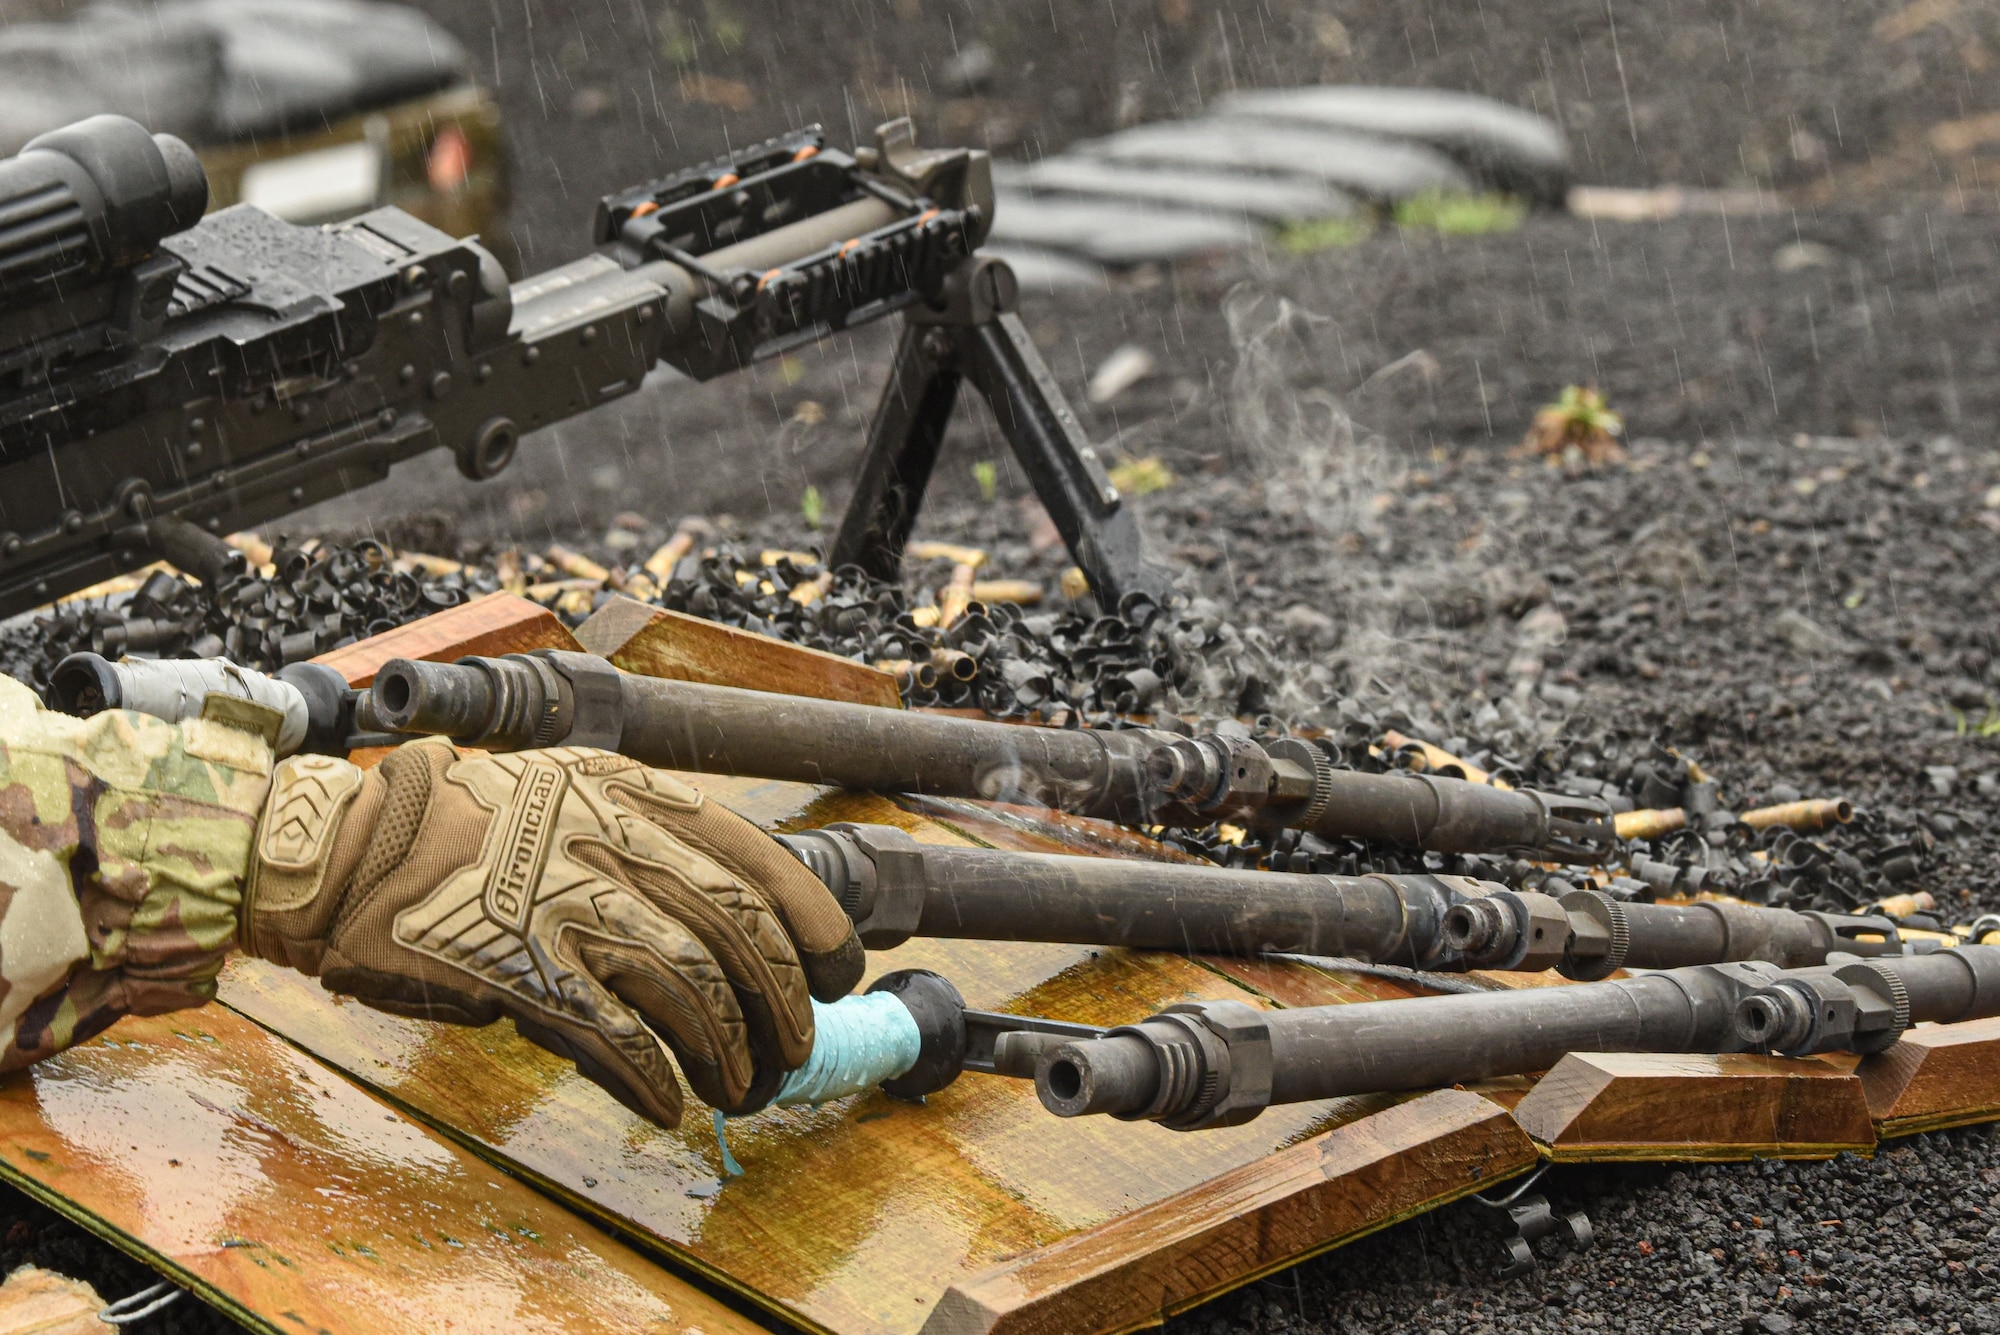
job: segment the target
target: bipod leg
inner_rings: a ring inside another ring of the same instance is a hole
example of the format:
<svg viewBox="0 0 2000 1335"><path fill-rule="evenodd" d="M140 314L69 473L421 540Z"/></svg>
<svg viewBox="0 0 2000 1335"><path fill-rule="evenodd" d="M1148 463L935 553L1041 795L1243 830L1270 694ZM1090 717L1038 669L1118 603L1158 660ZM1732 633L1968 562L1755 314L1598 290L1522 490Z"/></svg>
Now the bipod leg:
<svg viewBox="0 0 2000 1335"><path fill-rule="evenodd" d="M856 487L828 557L830 569L854 564L878 580L898 580L902 555L923 500L956 401L961 378L958 369L958 330L905 320L889 377L871 425L867 448Z"/></svg>
<svg viewBox="0 0 2000 1335"><path fill-rule="evenodd" d="M965 354L965 374L986 398L1019 463L1105 612L1115 611L1127 594L1137 592L1163 603L1171 586L1170 573L1150 560L1134 514L1116 489L1019 318L1009 310L970 329Z"/></svg>
<svg viewBox="0 0 2000 1335"><path fill-rule="evenodd" d="M970 379L986 399L1003 434L1103 609L1113 612L1126 595L1137 591L1163 603L1171 586L1171 573L1148 558L1135 516L1116 490L1017 315L1018 286L1002 261L974 256L946 278L941 305L911 307L872 427L855 492L828 557L832 566L857 565L878 579L895 580L963 379Z"/></svg>

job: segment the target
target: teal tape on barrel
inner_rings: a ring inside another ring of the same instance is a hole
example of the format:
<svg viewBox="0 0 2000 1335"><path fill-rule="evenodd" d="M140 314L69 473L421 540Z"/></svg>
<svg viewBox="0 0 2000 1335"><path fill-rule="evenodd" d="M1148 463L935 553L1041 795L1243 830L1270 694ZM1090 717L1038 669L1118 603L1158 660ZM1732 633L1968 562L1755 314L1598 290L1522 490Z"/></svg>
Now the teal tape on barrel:
<svg viewBox="0 0 2000 1335"><path fill-rule="evenodd" d="M812 1002L817 1037L808 1063L788 1075L772 1102L774 1106L814 1105L866 1090L906 1072L919 1060L922 1038L915 1020L901 1001L887 991L847 996L832 1004Z"/></svg>

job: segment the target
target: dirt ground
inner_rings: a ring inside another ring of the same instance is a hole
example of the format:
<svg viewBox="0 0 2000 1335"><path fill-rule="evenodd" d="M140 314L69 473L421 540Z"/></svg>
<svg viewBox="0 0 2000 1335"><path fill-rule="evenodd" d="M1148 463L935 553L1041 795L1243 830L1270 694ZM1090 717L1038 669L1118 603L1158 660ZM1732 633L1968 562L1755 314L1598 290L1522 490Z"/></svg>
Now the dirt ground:
<svg viewBox="0 0 2000 1335"><path fill-rule="evenodd" d="M1981 154L2000 147L1995 81L1976 77L2000 33L2000 10L1945 0L1822 8L1798 4L1613 6L1545 0L1499 24L1477 7L1371 4L1049 3L1030 21L1012 9L861 0L850 6L653 5L432 0L426 7L464 40L505 107L517 187L510 236L520 264L537 269L581 254L599 194L804 121L820 120L843 142L908 109L927 134L1028 157L1129 121L1196 110L1219 88L1329 78L1476 88L1557 114L1575 143L1579 179L1595 183L1745 185L1765 190L1764 213L1617 224L1541 215L1507 235L1445 238L1393 230L1357 247L1301 260L1279 253L1149 286L1148 276L1028 304L1042 347L1072 390L1120 341L1139 341L1205 392L1229 354L1216 303L1237 280L1257 277L1328 320L1337 334L1321 383L1379 430L1422 443L1508 441L1563 383L1597 382L1640 435L1701 440L1743 433L1976 435L1993 411L1993 169ZM442 460L414 467L321 520L347 526L442 499L483 537L598 528L633 495L674 495L685 508L753 516L794 511L807 484L837 494L880 383L890 333L870 329L749 375L701 386L659 378L634 398L530 440L514 473L470 496ZM1168 444L1211 453L1221 438L1211 393L1194 429L1177 412ZM951 82L946 66L976 42L998 54L977 90ZM818 427L796 419L806 400L829 410ZM1120 424L1158 403L1117 404Z"/></svg>
<svg viewBox="0 0 2000 1335"><path fill-rule="evenodd" d="M502 99L523 184L515 222L525 255L537 266L576 252L598 194L807 121L822 121L836 136L865 136L880 119L912 113L924 135L1030 158L1129 123L1192 114L1230 88L1333 82L1408 84L1482 92L1554 116L1573 139L1579 178L1599 184L1759 185L1817 195L1957 188L1991 192L1979 155L2000 146L2000 127L1977 120L2000 109L2000 86L1987 73L2000 57L2000 11L1974 0L1866 0L1832 7L1791 0L1667 0L1643 5L1586 0L1535 0L1503 6L1406 0L1052 0L1001 6L962 0L856 0L838 5L796 5L777 0L612 0L588 6L545 0L424 0L423 7L459 36ZM974 45L992 53L986 63L963 58ZM1966 123L1934 144L1932 133L1945 124Z"/></svg>

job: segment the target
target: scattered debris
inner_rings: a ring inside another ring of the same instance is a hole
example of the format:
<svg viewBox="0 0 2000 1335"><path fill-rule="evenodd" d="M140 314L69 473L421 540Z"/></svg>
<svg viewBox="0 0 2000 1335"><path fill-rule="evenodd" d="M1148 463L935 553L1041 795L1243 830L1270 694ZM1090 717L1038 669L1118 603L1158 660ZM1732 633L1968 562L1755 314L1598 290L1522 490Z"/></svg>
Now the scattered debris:
<svg viewBox="0 0 2000 1335"><path fill-rule="evenodd" d="M65 604L53 613L17 620L0 631L0 670L41 690L50 670L68 653L88 649L114 658L127 654L154 657L227 657L244 665L267 671L320 654L498 589L501 581L492 574L435 557L396 557L380 542L365 539L350 545L280 543L262 565L245 560L215 589L163 569L155 571L129 596Z"/></svg>
<svg viewBox="0 0 2000 1335"><path fill-rule="evenodd" d="M1778 639L1795 651L1810 658L1846 657L1854 653L1856 647L1844 637L1828 629L1795 608L1779 614L1772 623L1772 630Z"/></svg>
<svg viewBox="0 0 2000 1335"><path fill-rule="evenodd" d="M1627 454L1615 439L1623 431L1622 417L1609 409L1603 396L1595 389L1571 385L1565 388L1556 402L1540 408L1516 453L1522 456L1543 456L1553 464L1595 466L1625 460Z"/></svg>
<svg viewBox="0 0 2000 1335"><path fill-rule="evenodd" d="M1124 344L1117 348L1100 363L1088 382L1086 397L1091 404L1109 403L1153 373L1157 364L1153 354L1136 344Z"/></svg>
<svg viewBox="0 0 2000 1335"><path fill-rule="evenodd" d="M1110 479L1120 492L1132 496L1145 496L1171 487L1177 480L1172 471L1155 455L1122 462L1109 470Z"/></svg>

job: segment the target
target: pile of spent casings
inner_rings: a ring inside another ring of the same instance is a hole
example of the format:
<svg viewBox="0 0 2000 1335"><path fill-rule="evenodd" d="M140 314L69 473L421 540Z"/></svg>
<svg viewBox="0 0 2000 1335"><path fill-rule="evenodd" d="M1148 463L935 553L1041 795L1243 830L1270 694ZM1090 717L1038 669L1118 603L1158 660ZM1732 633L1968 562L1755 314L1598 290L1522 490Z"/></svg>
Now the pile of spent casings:
<svg viewBox="0 0 2000 1335"><path fill-rule="evenodd" d="M278 547L261 567L239 560L213 589L166 569L150 572L128 598L80 599L0 628L0 671L42 690L56 664L69 653L89 650L110 657L223 658L267 672L303 660L459 604L500 587L491 575L468 567L437 572L399 560L381 543L365 538L355 543Z"/></svg>
<svg viewBox="0 0 2000 1335"><path fill-rule="evenodd" d="M895 670L909 706L973 708L989 715L1073 727L1224 727L1261 735L1288 732L1286 722L1259 711L1283 667L1255 631L1239 631L1207 599L1163 607L1138 594L1107 614L1086 596L1049 609L921 596L852 568L826 571L810 553L747 552L724 544L688 553L660 585L615 574L595 589L525 583L520 554L504 553L491 569L391 550L370 538L351 543L280 545L261 566L240 562L212 589L173 573L155 570L126 598L73 601L0 630L0 669L40 690L60 658L79 650L153 657L223 657L265 671L308 658L506 586L549 606L572 627L620 593L721 623ZM1946 814L1862 810L1848 823L1808 833L1779 823L1753 829L1726 804L1724 787L1687 759L1647 738L1605 734L1565 740L1522 758L1473 738L1447 737L1433 748L1401 740L1420 729L1407 715L1340 698L1298 731L1316 737L1348 767L1370 773L1412 767L1607 800L1616 810L1666 812L1681 818L1670 831L1627 840L1616 873L1586 883L1582 869L1553 869L1500 855L1442 855L1287 831L1267 835L1228 826L1155 832L1163 841L1226 865L1349 875L1432 871L1560 892L1589 883L1620 897L1648 900L1714 893L1778 906L1847 910L1920 885ZM1800 794L1776 787L1760 798L1783 803Z"/></svg>
<svg viewBox="0 0 2000 1335"><path fill-rule="evenodd" d="M919 604L903 586L874 580L853 566L829 572L799 554L776 554L767 562L726 546L684 560L657 600L662 606L894 670L908 705L978 708L991 716L1088 726L1118 726L1121 717L1210 708L1223 696L1227 714L1256 713L1261 660L1206 599L1167 609L1141 593L1128 594L1115 612L1100 612L1091 599L1069 600L1061 610L1034 610L1009 602L966 601L949 616L935 603Z"/></svg>
<svg viewBox="0 0 2000 1335"><path fill-rule="evenodd" d="M1253 631L1238 630L1207 600L1165 607L1133 597L1114 615L1099 615L1088 601L1073 601L1057 612L975 602L956 620L938 620L940 597L926 603L852 569L828 572L802 554L768 553L761 559L724 545L683 560L658 601L665 606L840 655L885 665L935 664L933 679L902 672L906 704L978 708L990 715L1075 726L1128 727L1136 714L1155 726L1240 728L1247 733L1280 734L1293 729L1261 710L1284 668ZM1844 911L1917 886L1937 844L1928 823L1952 817L1863 809L1847 823L1808 833L1780 823L1752 828L1725 805L1725 788L1694 763L1650 739L1607 734L1516 757L1478 739L1445 738L1441 750L1465 759L1459 778L1482 772L1514 786L1603 798L1618 810L1680 811L1685 824L1656 838L1626 840L1618 874L1585 883L1581 870L1553 871L1516 858L1436 855L1356 840L1331 841L1290 829L1268 836L1228 826L1154 832L1162 841L1230 866L1350 875L1443 872L1557 892L1591 883L1619 897L1646 900L1714 893L1771 905ZM1347 767L1370 773L1427 764L1421 747L1385 745L1384 737L1419 731L1409 716L1342 697L1300 730L1331 746ZM1766 805L1797 800L1802 795L1781 787L1757 796Z"/></svg>

